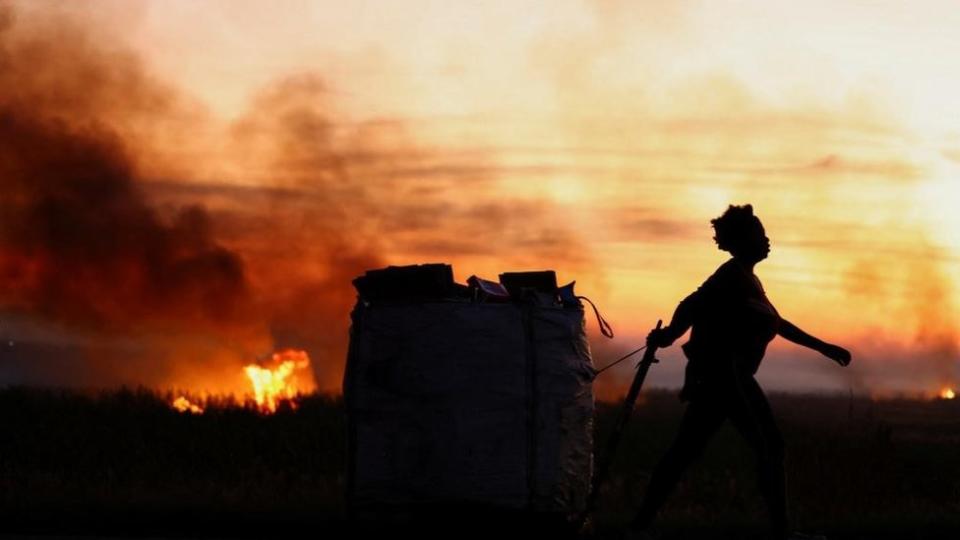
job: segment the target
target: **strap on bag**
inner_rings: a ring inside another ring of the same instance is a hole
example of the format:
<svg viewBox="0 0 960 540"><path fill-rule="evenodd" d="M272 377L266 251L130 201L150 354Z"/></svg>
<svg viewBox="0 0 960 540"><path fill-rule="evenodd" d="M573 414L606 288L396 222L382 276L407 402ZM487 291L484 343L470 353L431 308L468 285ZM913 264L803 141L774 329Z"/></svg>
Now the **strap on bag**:
<svg viewBox="0 0 960 540"><path fill-rule="evenodd" d="M610 339L614 338L614 333L609 323L603 318L595 304L588 298L584 296L577 296L576 299L585 300L592 307L597 319L601 334Z"/></svg>

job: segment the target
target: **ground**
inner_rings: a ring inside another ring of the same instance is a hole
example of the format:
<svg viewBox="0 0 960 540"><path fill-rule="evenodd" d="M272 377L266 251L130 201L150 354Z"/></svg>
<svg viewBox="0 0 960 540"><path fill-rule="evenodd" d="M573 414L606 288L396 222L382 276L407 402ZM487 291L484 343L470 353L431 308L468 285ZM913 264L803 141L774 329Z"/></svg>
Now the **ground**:
<svg viewBox="0 0 960 540"><path fill-rule="evenodd" d="M171 396L141 389L96 393L10 388L0 391L0 521L6 534L27 534L198 537L257 537L300 536L305 529L328 537L354 535L357 526L346 518L344 499L346 446L343 407L340 398L316 395L302 398L298 408L267 416L228 400L208 403L205 415L177 413L168 406ZM789 495L797 527L839 539L880 538L951 538L960 532L960 404L957 400L874 400L845 396L774 395L770 398L787 442ZM659 524L661 538L759 538L763 513L753 477L751 456L732 429L724 428L669 502ZM595 538L615 538L638 504L651 468L669 443L684 408L672 391L645 391L623 441L595 521ZM403 524L413 529L457 536L495 521L445 512L446 520ZM616 404L600 404L597 410L598 443L601 448L615 416ZM520 524L511 523L509 532L521 534Z"/></svg>

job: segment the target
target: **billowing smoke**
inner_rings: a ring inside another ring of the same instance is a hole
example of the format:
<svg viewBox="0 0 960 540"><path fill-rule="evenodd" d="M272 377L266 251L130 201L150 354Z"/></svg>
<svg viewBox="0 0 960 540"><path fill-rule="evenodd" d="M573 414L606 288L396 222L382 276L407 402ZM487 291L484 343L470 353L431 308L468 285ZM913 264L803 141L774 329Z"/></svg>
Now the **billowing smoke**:
<svg viewBox="0 0 960 540"><path fill-rule="evenodd" d="M124 327L161 319L173 319L192 324L232 319L237 306L246 300L247 290L243 264L238 255L218 244L212 236L209 215L199 206L184 207L170 222L164 222L151 207L136 184L134 167L121 143L108 129L91 125L74 126L60 118L47 116L28 101L11 100L4 96L0 105L0 174L4 181L0 210L0 271L4 277L0 289L5 304L58 322L103 327ZM17 84L0 76L0 85L7 89Z"/></svg>
<svg viewBox="0 0 960 540"><path fill-rule="evenodd" d="M226 126L209 118L198 104L155 79L136 56L103 43L68 20L18 21L9 10L0 12L0 260L0 338L4 339L1 382L111 386L121 383L231 391L243 388L242 366L279 348L303 348L310 354L320 389L338 389L345 355L350 308L355 299L350 280L367 269L391 263L455 261L459 256L488 257L506 271L534 261L566 257L581 267L588 258L550 206L505 198L495 190L496 167L466 169L455 160L417 149L399 123L389 121L351 124L336 116L324 80L312 74L290 76L269 85L253 98L246 113ZM451 204L448 191L458 188L471 195Z"/></svg>
<svg viewBox="0 0 960 540"><path fill-rule="evenodd" d="M153 141L172 125L190 116L175 93L152 80L134 57L100 48L79 29L61 20L17 27L12 13L7 9L0 35L0 272L0 307L8 348L4 352L15 381L92 384L153 383L170 376L170 370L157 368L156 363L182 356L184 338L180 334L242 341L251 335L253 300L242 256L217 241L213 220L201 204L189 204L164 212L153 205L142 186L143 166L156 159ZM43 362L45 356L56 359L56 370ZM137 355L144 356L143 365L137 365Z"/></svg>
<svg viewBox="0 0 960 540"><path fill-rule="evenodd" d="M950 262L944 249L931 242L922 231L911 234L908 244L912 251L892 254L886 258L864 259L852 266L845 277L844 289L851 301L858 305L868 305L871 298L893 298L899 301L880 312L901 330L899 334L885 332L880 328L868 328L855 338L855 360L860 360L844 372L852 389L860 393L886 394L919 388L934 392L946 387L955 387L960 381L960 336L953 287L946 271ZM895 256L897 264L890 264Z"/></svg>
<svg viewBox="0 0 960 540"><path fill-rule="evenodd" d="M248 293L242 259L214 240L210 218L200 205L184 207L165 220L151 205L138 184L138 164L133 156L142 137L133 135L133 127L154 116L175 116L174 94L149 80L132 57L109 55L90 44L81 32L65 24L57 26L56 38L41 38L51 27L31 29L12 37L13 13L8 10L0 15L0 78L0 177L3 183L0 204L0 292L4 307L25 311L48 320L74 325L121 329L153 322L175 320L191 325L234 320Z"/></svg>

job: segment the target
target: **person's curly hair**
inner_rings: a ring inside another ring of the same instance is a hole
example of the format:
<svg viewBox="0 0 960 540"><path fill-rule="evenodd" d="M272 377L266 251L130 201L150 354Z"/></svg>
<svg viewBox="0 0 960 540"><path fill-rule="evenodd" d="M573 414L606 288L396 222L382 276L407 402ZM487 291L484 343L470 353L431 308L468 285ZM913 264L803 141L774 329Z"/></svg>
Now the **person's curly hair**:
<svg viewBox="0 0 960 540"><path fill-rule="evenodd" d="M758 218L754 215L752 205L748 204L742 206L730 205L720 217L710 220L715 232L714 239L720 249L732 253L739 251L745 239L749 237L760 223Z"/></svg>

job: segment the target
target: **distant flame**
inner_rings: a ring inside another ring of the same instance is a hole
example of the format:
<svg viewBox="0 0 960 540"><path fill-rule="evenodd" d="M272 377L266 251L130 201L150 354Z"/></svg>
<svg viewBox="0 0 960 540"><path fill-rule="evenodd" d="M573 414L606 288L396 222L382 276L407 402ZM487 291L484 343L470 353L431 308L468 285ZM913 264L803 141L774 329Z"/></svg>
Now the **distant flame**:
<svg viewBox="0 0 960 540"><path fill-rule="evenodd" d="M942 399L952 400L957 396L952 388L947 387L941 390L938 396Z"/></svg>
<svg viewBox="0 0 960 540"><path fill-rule="evenodd" d="M273 369L256 364L247 365L244 370L253 387L255 401L262 412L271 413L276 411L280 402L292 399L300 392L291 376L297 371L309 367L309 357L305 351L289 349L274 353L271 357L272 363L276 365Z"/></svg>
<svg viewBox="0 0 960 540"><path fill-rule="evenodd" d="M181 396L172 401L172 407L182 413L202 414L205 410L199 405L192 403L187 397Z"/></svg>
<svg viewBox="0 0 960 540"><path fill-rule="evenodd" d="M298 372L308 367L310 363L308 354L301 350L288 349L272 353L268 358L246 366L242 369L251 383L253 398L257 407L263 413L275 413L283 402L293 408L297 407L293 399L302 393L308 393L315 390L315 384L312 378L298 377ZM182 413L202 414L205 409L182 394L170 403L171 407Z"/></svg>

